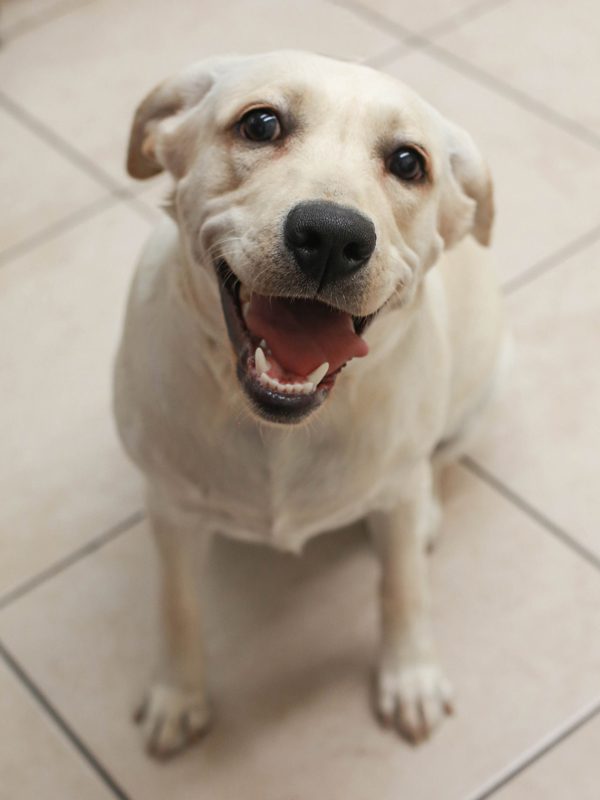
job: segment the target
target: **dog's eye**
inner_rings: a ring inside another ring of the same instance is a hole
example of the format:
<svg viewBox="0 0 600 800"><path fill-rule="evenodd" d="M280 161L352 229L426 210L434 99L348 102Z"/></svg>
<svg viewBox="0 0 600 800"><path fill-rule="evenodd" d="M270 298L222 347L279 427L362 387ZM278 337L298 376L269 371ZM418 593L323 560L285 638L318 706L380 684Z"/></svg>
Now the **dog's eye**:
<svg viewBox="0 0 600 800"><path fill-rule="evenodd" d="M425 177L425 161L423 156L417 149L407 146L403 146L394 152L390 157L388 163L388 167L390 171L399 178L405 181L418 181Z"/></svg>
<svg viewBox="0 0 600 800"><path fill-rule="evenodd" d="M275 112L270 109L263 108L249 110L241 119L239 125L239 130L243 137L251 141L258 142L268 142L276 140L281 134L281 126L278 118Z"/></svg>

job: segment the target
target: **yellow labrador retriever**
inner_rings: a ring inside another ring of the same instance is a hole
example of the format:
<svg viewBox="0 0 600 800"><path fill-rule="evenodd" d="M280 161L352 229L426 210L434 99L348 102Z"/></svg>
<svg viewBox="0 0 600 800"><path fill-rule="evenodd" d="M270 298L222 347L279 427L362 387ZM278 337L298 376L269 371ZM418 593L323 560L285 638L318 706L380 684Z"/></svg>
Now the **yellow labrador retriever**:
<svg viewBox="0 0 600 800"><path fill-rule="evenodd" d="M468 134L448 121L404 85L369 68L300 52L278 52L259 56L206 60L161 84L142 103L135 114L128 154L128 172L141 180L168 169L174 179L173 205L148 242L134 279L116 368L115 407L124 447L146 476L148 516L161 554L165 657L138 714L148 751L160 757L175 753L204 731L209 721L198 583L211 537L218 533L298 552L310 536L365 518L381 561L381 639L376 696L379 715L415 742L425 738L451 708L451 689L437 661L431 630L425 554L440 521L435 479L446 453L456 452L491 391L503 340L499 296L486 255L493 215L492 186L486 165Z"/></svg>

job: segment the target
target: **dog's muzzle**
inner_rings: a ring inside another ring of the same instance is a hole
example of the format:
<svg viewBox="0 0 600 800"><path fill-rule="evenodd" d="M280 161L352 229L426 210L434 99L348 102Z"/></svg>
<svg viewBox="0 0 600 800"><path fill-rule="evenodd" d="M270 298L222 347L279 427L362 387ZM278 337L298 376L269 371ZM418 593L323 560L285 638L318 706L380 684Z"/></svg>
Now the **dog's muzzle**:
<svg viewBox="0 0 600 800"><path fill-rule="evenodd" d="M222 260L216 265L224 314L230 338L237 356L237 376L257 415L272 422L297 423L319 406L329 394L340 372L351 359L366 356L369 348L361 336L372 317L358 317L319 299L321 287L327 286L327 295L335 297L338 282L341 298L353 275L366 267L375 249L376 235L374 225L367 217L355 210L324 201L311 201L298 204L287 214L282 231L285 247L295 260L284 268L294 268L294 262L303 274L309 297L274 296L253 292L243 285L226 262Z"/></svg>

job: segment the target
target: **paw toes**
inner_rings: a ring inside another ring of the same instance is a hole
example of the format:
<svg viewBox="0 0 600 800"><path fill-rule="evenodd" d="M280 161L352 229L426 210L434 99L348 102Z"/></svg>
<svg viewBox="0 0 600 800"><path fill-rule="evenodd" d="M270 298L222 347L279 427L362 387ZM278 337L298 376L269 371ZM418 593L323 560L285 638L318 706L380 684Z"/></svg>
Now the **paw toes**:
<svg viewBox="0 0 600 800"><path fill-rule="evenodd" d="M379 718L382 724L387 727L391 727L394 723L394 719L396 711L396 699L395 682L389 679L387 675L381 675L377 691L377 698L376 707Z"/></svg>
<svg viewBox="0 0 600 800"><path fill-rule="evenodd" d="M421 699L420 706L421 715L423 720L423 726L428 735L439 725L444 715L444 707L437 697L433 696L427 696Z"/></svg>
<svg viewBox="0 0 600 800"><path fill-rule="evenodd" d="M451 712L453 693L450 685L443 675L435 668L429 666L400 669L390 673L380 675L378 698L378 715L385 725L393 725L401 735L413 744L419 744L428 738L446 714Z"/></svg>
<svg viewBox="0 0 600 800"><path fill-rule="evenodd" d="M147 736L146 743L148 752L152 755L161 759L165 759L179 751L186 744L181 724L181 719L177 716L167 716L157 719L152 731Z"/></svg>
<svg viewBox="0 0 600 800"><path fill-rule="evenodd" d="M207 730L209 715L205 699L201 694L186 692L176 688L156 685L149 693L146 699L136 709L135 720L141 727L142 735L148 754L162 760L177 754Z"/></svg>
<svg viewBox="0 0 600 800"><path fill-rule="evenodd" d="M184 733L189 742L204 735L209 730L210 722L205 708L190 708L184 715L182 719L182 725Z"/></svg>
<svg viewBox="0 0 600 800"><path fill-rule="evenodd" d="M455 699L454 690L452 686L445 676L441 674L440 679L441 677L439 688L440 693L445 713L448 714L453 714L455 710L455 704L454 706Z"/></svg>
<svg viewBox="0 0 600 800"><path fill-rule="evenodd" d="M398 732L402 734L408 741L415 744L419 743L424 737L425 733L423 721L418 704L411 699L405 698L399 698L397 706L396 717L396 725Z"/></svg>

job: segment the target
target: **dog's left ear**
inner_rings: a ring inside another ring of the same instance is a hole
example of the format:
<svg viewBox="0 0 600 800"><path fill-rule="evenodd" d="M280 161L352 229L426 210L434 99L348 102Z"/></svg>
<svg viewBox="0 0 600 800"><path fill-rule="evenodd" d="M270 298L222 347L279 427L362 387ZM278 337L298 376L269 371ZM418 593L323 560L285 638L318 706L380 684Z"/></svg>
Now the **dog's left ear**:
<svg viewBox="0 0 600 800"><path fill-rule="evenodd" d="M193 146L193 135L183 132L182 141L170 146L173 132L184 122L188 112L196 108L211 89L217 77L234 60L227 57L218 57L194 64L176 75L166 80L150 92L137 108L131 129L127 157L127 171L133 177L139 179L149 178L167 169L179 178L185 169L185 151Z"/></svg>
<svg viewBox="0 0 600 800"><path fill-rule="evenodd" d="M446 157L438 221L439 231L447 248L450 247L470 233L482 244L486 246L490 244L494 213L493 186L489 169L477 147L468 133L454 124L446 122Z"/></svg>

